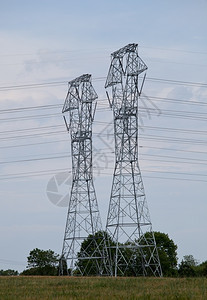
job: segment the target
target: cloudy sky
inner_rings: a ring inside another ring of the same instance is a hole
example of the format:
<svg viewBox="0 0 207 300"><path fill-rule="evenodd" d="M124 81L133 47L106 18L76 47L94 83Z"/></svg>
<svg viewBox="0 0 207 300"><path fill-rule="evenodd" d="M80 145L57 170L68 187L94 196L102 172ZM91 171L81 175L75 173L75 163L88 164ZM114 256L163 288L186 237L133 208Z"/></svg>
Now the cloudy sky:
<svg viewBox="0 0 207 300"><path fill-rule="evenodd" d="M70 0L0 1L1 6L0 15L0 123L0 199L1 203L0 216L0 269L12 268L21 271L26 267L26 257L33 248L48 249L61 253L67 210L65 199L70 188L71 172L70 141L61 114L61 110L67 91L67 82L80 75L87 73L92 74L94 87L99 96L93 129L94 133L93 145L95 185L103 224L105 226L114 163L112 114L108 106L105 94L104 85L110 62L110 54L129 43L138 43L140 56L148 66L147 77L140 102L140 137L139 142L140 166L142 171L146 195L154 230L168 233L178 246L178 256L180 260L185 255L191 254L201 262L207 259L206 251L207 243L205 238L207 225L206 213L207 209L207 133L206 129L207 113L207 42L206 38L207 24L207 0L164 1L140 0L117 1Z"/></svg>

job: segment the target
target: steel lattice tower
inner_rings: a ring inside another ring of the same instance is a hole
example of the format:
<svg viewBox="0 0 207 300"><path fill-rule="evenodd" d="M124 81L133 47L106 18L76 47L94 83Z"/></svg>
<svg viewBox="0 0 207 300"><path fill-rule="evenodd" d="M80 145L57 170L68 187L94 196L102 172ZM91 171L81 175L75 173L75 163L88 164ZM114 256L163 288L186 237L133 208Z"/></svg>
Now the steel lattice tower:
<svg viewBox="0 0 207 300"><path fill-rule="evenodd" d="M69 121L64 117L67 129L70 133L71 139L72 169L72 185L66 224L61 260L60 261L60 275L64 275L64 273L68 273L68 266L71 271L71 275L88 275L92 273L95 275L108 275L107 269L105 268L106 250L104 237L100 242L100 236L98 237L102 231L101 221L93 182L92 165L92 124L95 112L97 95L91 83L91 75L85 74L69 82L69 86L68 91L62 112L69 114ZM87 246L81 250L81 243L87 239Z"/></svg>
<svg viewBox="0 0 207 300"><path fill-rule="evenodd" d="M130 44L111 54L111 63L106 81L105 88L110 88L111 97L106 91L110 105L113 111L114 121L115 151L115 166L110 200L106 226L106 230L113 240L114 244L108 246L112 257L113 275L118 276L123 276L129 274L136 276L149 276L147 275L161 276L162 274L160 263L146 199L143 183L138 161L138 104L146 74L141 79L139 75L146 72L147 67L138 54L138 44Z"/></svg>

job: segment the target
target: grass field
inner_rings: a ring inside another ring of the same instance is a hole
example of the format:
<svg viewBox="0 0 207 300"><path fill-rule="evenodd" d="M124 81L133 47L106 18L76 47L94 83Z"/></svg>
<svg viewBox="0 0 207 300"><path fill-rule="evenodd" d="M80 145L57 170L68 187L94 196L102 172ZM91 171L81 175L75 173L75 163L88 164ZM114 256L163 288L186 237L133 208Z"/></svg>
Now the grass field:
<svg viewBox="0 0 207 300"><path fill-rule="evenodd" d="M28 277L19 276L15 277L0 277L0 300L7 299L39 299L82 299L86 300L101 299L115 299L119 300L124 299L140 299L144 300L159 299L177 299L181 300L188 299L207 299L207 278L96 278L54 277Z"/></svg>

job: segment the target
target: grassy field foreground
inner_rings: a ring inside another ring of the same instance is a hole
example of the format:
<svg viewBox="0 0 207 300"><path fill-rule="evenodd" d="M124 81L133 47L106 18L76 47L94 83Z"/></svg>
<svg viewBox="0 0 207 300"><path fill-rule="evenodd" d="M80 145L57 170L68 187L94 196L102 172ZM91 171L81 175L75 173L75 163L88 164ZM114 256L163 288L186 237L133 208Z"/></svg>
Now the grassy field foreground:
<svg viewBox="0 0 207 300"><path fill-rule="evenodd" d="M0 299L39 299L86 299L91 300L96 299L125 299L151 299L180 299L207 299L207 278L125 278L96 278L56 277L27 277L20 276L16 277L0 277Z"/></svg>

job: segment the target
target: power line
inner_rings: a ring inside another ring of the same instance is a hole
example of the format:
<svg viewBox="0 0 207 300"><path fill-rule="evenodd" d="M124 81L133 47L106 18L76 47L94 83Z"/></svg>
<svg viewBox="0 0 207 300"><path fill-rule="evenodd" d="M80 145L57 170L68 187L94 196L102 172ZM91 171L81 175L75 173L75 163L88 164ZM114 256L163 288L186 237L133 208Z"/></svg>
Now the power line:
<svg viewBox="0 0 207 300"><path fill-rule="evenodd" d="M144 125L140 127L143 129L144 129L160 131L164 131L175 132L193 134L197 134L206 135L207 133L207 131L191 129L178 128L166 127L147 126ZM63 129L64 125L62 124L56 124L58 125L43 126L39 127L35 127L20 129L5 131L1 131L0 134L6 134L11 133L22 132L27 131L25 132L32 131L36 131L54 128L58 128L62 127ZM104 121L94 121L94 123L98 125L103 124L110 124Z"/></svg>
<svg viewBox="0 0 207 300"><path fill-rule="evenodd" d="M177 180L181 181L198 182L207 182L207 180L198 179L184 178L167 177L153 176L144 175L141 177L146 178L160 179L169 180ZM0 181L4 181L16 179L21 179L31 177L39 177L41 175L41 176L52 175L50 174L54 175L54 173L47 173L43 174L37 174L30 175L18 176L7 178L0 178ZM104 175L111 175L111 173L102 172L101 174ZM99 176L99 173L98 174Z"/></svg>
<svg viewBox="0 0 207 300"><path fill-rule="evenodd" d="M140 134L140 138L143 139L154 139L162 141L176 142L185 143L204 144L206 144L207 142L206 140L194 139L179 138L169 137L157 135L144 134ZM0 140L6 141L7 140L24 139L40 137L48 135L59 135L60 133L66 135L64 134L68 134L66 132L62 130L62 131L49 132L33 134L29 135L25 135L6 137L0 138ZM105 133L101 133L101 137L106 136L106 137L113 136L113 134ZM93 133L93 135L98 136L100 136L100 133Z"/></svg>
<svg viewBox="0 0 207 300"><path fill-rule="evenodd" d="M28 135L10 136L12 137L1 137L0 140L8 140L12 139L10 140L22 139L35 138L41 136L50 135L54 135L62 133L63 134L67 134L63 129L62 131L48 132L34 134Z"/></svg>
<svg viewBox="0 0 207 300"><path fill-rule="evenodd" d="M170 64L185 65L189 66L206 67L207 65L201 63L201 64L194 63L190 63L177 61L167 60L162 58L160 59L155 59L150 57L149 56L148 61L154 63Z"/></svg>
<svg viewBox="0 0 207 300"><path fill-rule="evenodd" d="M52 105L36 106L20 107L12 109L4 109L0 110L0 114L17 113L21 113L25 111L36 110L51 109L62 108L62 105L58 104L54 104ZM102 111L104 109L110 110L109 106L108 108L108 104L109 103L105 104L100 103L104 100L105 101L108 99L99 99L99 100L99 104L97 110L98 111Z"/></svg>
<svg viewBox="0 0 207 300"><path fill-rule="evenodd" d="M67 168L60 168L60 169L44 170L28 172L14 173L10 174L0 175L0 181L3 178L11 176L17 176L17 179L20 174L20 176L24 175L22 176L27 177L34 176L32 175L38 176L42 174L47 173L47 174L44 175L48 175L48 173L48 171L50 175L52 171L52 174L54 174L54 172L66 172L71 173L71 169Z"/></svg>
<svg viewBox="0 0 207 300"><path fill-rule="evenodd" d="M0 86L0 91L14 90L23 89L39 88L51 86L59 86L63 85L68 84L68 80L64 80L66 81L55 81L42 83L38 83L24 84L18 85L4 86ZM92 80L94 81L98 81L103 80L106 78L104 77L97 77ZM69 80L70 82L70 79Z"/></svg>
<svg viewBox="0 0 207 300"><path fill-rule="evenodd" d="M201 112L189 111L181 110L167 109L163 109L162 108L161 113L165 112L164 113L172 112L176 114L174 115L178 115L178 114L182 116L184 114L188 115L189 114L190 116L195 114L196 115L202 115L200 116L205 115L203 116L207 115L207 113L205 112ZM150 108L139 107L142 109L140 110L145 110L145 109L149 111L154 111L154 109Z"/></svg>
<svg viewBox="0 0 207 300"><path fill-rule="evenodd" d="M170 156L166 155L150 154L143 154L145 153L139 155L143 156L156 157L162 158L173 159L175 160L171 161L173 160L152 160L155 162L159 161L160 162L170 162L177 163L176 159L177 160L182 161L181 163L194 164L198 164L207 165L207 160L205 159L201 159L184 157ZM62 152L64 153L57 153L54 155L58 155L60 156L42 157L28 159L16 160L4 161L0 161L0 163L1 165L6 164L23 163L28 162L40 161L44 160L59 159L66 158L70 156L67 152ZM107 158L112 152L113 151L107 152L102 152L103 154L107 154ZM104 149L99 149L95 151L99 153ZM144 159L144 158L141 160L146 160L148 161L150 159Z"/></svg>
<svg viewBox="0 0 207 300"><path fill-rule="evenodd" d="M36 58L36 60L31 61L27 61L27 64L43 64L53 62L61 62L70 61L74 59L72 57L66 58L61 59L59 58L55 60L51 60L45 59L47 60L41 60L37 61L37 59L39 59L38 55L43 54L45 55L46 54L54 55L68 53L77 53L73 50L68 50L64 51L45 51L40 53L28 54L4 54L0 55L1 56L7 57L11 57L27 56L35 56ZM181 50L175 49L176 50L171 49L163 48L143 47L145 48L154 49L163 51L180 52L194 54L198 53L199 54L206 54L206 52L192 51ZM149 58L148 59L148 60L152 60L153 62L164 63L182 64L187 65L204 66L206 65L200 64L201 65L197 64L187 63L172 61L165 61ZM21 65L25 62L20 62L16 63L6 63L0 65ZM92 53L96 52L96 50L94 51L89 51L90 54L90 52ZM80 53L81 49L80 49L76 51L79 51Z"/></svg>
<svg viewBox="0 0 207 300"><path fill-rule="evenodd" d="M60 142L68 142L68 139L64 139L60 140L48 141L42 142L32 143L16 145L8 146L1 146L0 149L16 148L20 147L35 146L46 144L50 144ZM177 149L174 149L155 147L148 146L144 145L146 146L141 146L139 147L150 148L156 149L163 150L180 151L185 152L197 153L206 154L207 152L197 151L193 151ZM179 145L180 144L183 142L179 141ZM158 140L157 140L158 142L160 141ZM144 140L143 138L142 140Z"/></svg>
<svg viewBox="0 0 207 300"><path fill-rule="evenodd" d="M40 83L36 83L26 84L18 85L4 86L0 86L0 91L14 90L21 89L25 89L38 88L52 86L58 86L67 84L67 81L53 81L55 82Z"/></svg>
<svg viewBox="0 0 207 300"><path fill-rule="evenodd" d="M7 122L10 121L12 122L18 120L18 121L21 120L25 120L29 119L27 120L35 119L48 118L54 116L59 116L57 115L61 116L61 115L60 111L59 113L47 114L42 115L38 115L24 116L11 118L1 119L0 120L1 121Z"/></svg>
<svg viewBox="0 0 207 300"><path fill-rule="evenodd" d="M33 56L49 54L55 54L53 55L64 53L72 53L76 54L78 52L86 52L93 53L99 51L104 51L111 52L111 47L107 47L109 48L103 48L83 49L75 49L71 50L67 49L58 50L46 51L45 50L43 51L31 53L16 53L10 54L6 53L6 54L1 53L0 56L4 57L21 56ZM193 54L202 54L206 55L207 53L207 52L203 51L196 51L183 49L165 48L155 47L145 46L141 46L141 45L138 47L145 49L151 49L164 51L177 52Z"/></svg>
<svg viewBox="0 0 207 300"><path fill-rule="evenodd" d="M159 147L151 146L142 146L144 145L138 147L143 148L145 148L154 149L167 151L166 150L168 151L179 152L196 153L203 154L207 154L207 152L200 151L186 150L182 149L168 148Z"/></svg>
<svg viewBox="0 0 207 300"><path fill-rule="evenodd" d="M172 102L178 104L197 105L195 106L206 106L207 104L206 102L190 100L182 99L178 99L166 97L160 97L144 95L139 99L145 98L143 99L147 100L149 98L154 100L152 101L160 101L169 102L167 103Z"/></svg>
<svg viewBox="0 0 207 300"><path fill-rule="evenodd" d="M5 134L17 132L32 131L36 131L52 128L63 127L65 126L61 124L57 124L57 125L44 126L40 127L35 127L20 129L5 131L1 131L0 134Z"/></svg>
<svg viewBox="0 0 207 300"><path fill-rule="evenodd" d="M205 121L207 118L207 113L203 112L187 111L179 110L181 111L175 110L163 109L159 111L161 112L158 117L162 116L166 116L170 117L188 119ZM17 117L7 118L0 119L1 122L9 122L25 120L38 119L44 118L55 117L59 116L62 120L61 112L57 112L59 113L46 114L21 116ZM144 107L140 107L140 113L147 113L150 115L157 115L157 113L155 109ZM108 107L107 110L111 110Z"/></svg>
<svg viewBox="0 0 207 300"><path fill-rule="evenodd" d="M159 179L170 180L174 180L181 181L196 182L207 182L206 180L193 179L185 178L180 178L170 177L166 178L168 177L153 176L146 176L146 175L142 177L147 178Z"/></svg>
<svg viewBox="0 0 207 300"><path fill-rule="evenodd" d="M57 159L66 158L69 156L67 155L63 155L59 156L55 157L56 156L50 157L39 158L25 159L21 160L7 161L0 161L0 164L8 164L13 163L11 164L16 163L28 162L39 161L46 160Z"/></svg>
<svg viewBox="0 0 207 300"><path fill-rule="evenodd" d="M43 176L50 175L56 175L53 173L62 172L68 172L68 174L71 174L71 169L68 169L65 168L61 169L45 170L33 172L19 173L4 175L3 174L0 178L0 181L10 180L13 179L17 179L26 178ZM201 174L196 173L196 174L184 172L175 172L151 170L144 170L144 169L141 171L146 172L151 172L171 174L178 175L197 176L207 176L207 175ZM206 180L198 179L182 178L164 177L152 176L148 176L144 175L143 177L150 178L158 179L177 180L201 182L207 182ZM100 174L100 170L94 170L94 173L98 172L98 176L99 174L102 175L111 175L111 173L107 172L101 172L101 174Z"/></svg>
<svg viewBox="0 0 207 300"><path fill-rule="evenodd" d="M52 141L42 142L36 143L22 144L18 145L6 146L1 146L0 149L16 148L19 147L33 146L45 144L48 144L60 142L68 142L68 140L54 140L56 141Z"/></svg>
<svg viewBox="0 0 207 300"><path fill-rule="evenodd" d="M174 144L174 142L178 143L178 142L182 144L188 144L188 143L196 145L194 144L206 144L207 142L207 141L203 140L190 139L176 138L171 138L162 136L154 135L149 135L145 134L147 135L140 135L140 138L146 140L153 140L160 141L165 142L163 141L169 142L173 142Z"/></svg>
<svg viewBox="0 0 207 300"><path fill-rule="evenodd" d="M52 81L54 82L36 83L26 84L18 85L4 86L0 86L0 91L16 90L23 89L39 88L51 86L59 86L64 85L68 83L68 81ZM177 85L194 86L207 88L207 83L196 82L188 81L181 81L170 79L157 78L151 77L147 77L146 80L160 83L168 83ZM94 77L93 81L102 81L106 79L106 77Z"/></svg>
<svg viewBox="0 0 207 300"><path fill-rule="evenodd" d="M169 51L176 52L190 53L193 54L202 54L206 55L207 53L207 52L195 51L185 50L181 49L167 48L160 48L154 47L140 46L140 48L152 49L159 50Z"/></svg>
<svg viewBox="0 0 207 300"><path fill-rule="evenodd" d="M176 102L175 103L179 104L183 104L201 106L207 106L207 103L205 102L182 99L178 99L165 97L159 97L144 95L146 96L141 96L141 98L139 99L144 100L153 99L153 101ZM11 113L16 113L28 110L48 109L52 109L60 107L62 107L62 104L50 104L46 105L42 105L32 106L13 108L7 109L2 109L0 110L0 114ZM106 108L108 108L108 104L107 99L99 99L98 102L99 104L97 110L101 110L100 107L100 102L105 101L106 101L107 105Z"/></svg>
<svg viewBox="0 0 207 300"><path fill-rule="evenodd" d="M164 127L148 126L142 126L142 128L152 130L160 131L177 132L181 133L196 134L206 135L207 133L207 131L197 130L190 129L174 128Z"/></svg>
<svg viewBox="0 0 207 300"><path fill-rule="evenodd" d="M12 121L12 122L14 121L23 119L24 120L36 119L47 118L53 116L61 116L62 119L61 113L60 111L57 113L48 114L38 115L34 115L14 117L10 118L0 119L0 121L9 122L7 121ZM97 108L98 111L100 111L106 108L104 107L100 108ZM110 108L106 107L108 111L109 109L110 111Z"/></svg>
<svg viewBox="0 0 207 300"><path fill-rule="evenodd" d="M158 173L172 174L177 175L181 175L196 176L207 177L207 174L194 173L186 172L179 172L167 171L151 170L142 170L143 172Z"/></svg>
<svg viewBox="0 0 207 300"><path fill-rule="evenodd" d="M45 109L53 109L59 107L61 107L61 104L51 104L49 105L42 105L34 106L22 107L6 109L1 109L0 112L2 114L8 113L13 112L11 113L21 112L27 110L33 110L33 109L35 110L42 109L40 110Z"/></svg>
<svg viewBox="0 0 207 300"><path fill-rule="evenodd" d="M154 162L158 162L171 163L178 163L178 161L168 160L161 160L155 159L157 160L149 159L142 158L142 160L150 161ZM192 164L199 165L197 164L203 165L207 165L207 163L196 162L192 162L182 161L182 164Z"/></svg>
<svg viewBox="0 0 207 300"><path fill-rule="evenodd" d="M151 77L147 77L147 80L151 81L160 82L173 84L180 85L192 86L207 87L207 83L202 83L187 81L182 81L170 79L156 78Z"/></svg>
<svg viewBox="0 0 207 300"><path fill-rule="evenodd" d="M175 110L166 110L162 109L164 110L160 110L161 112L159 115L159 117L178 118L189 120L195 120L202 121L206 121L207 117L207 114L205 113L193 112L181 111L177 111L177 114ZM141 110L141 114L143 112L148 112L149 115L158 115L154 110L150 109L145 109L145 111Z"/></svg>
<svg viewBox="0 0 207 300"><path fill-rule="evenodd" d="M16 56L31 56L50 54L68 53L74 53L76 54L78 52L88 52L88 51L93 53L100 50L109 50L112 48L103 48L89 49L85 49L84 47L84 51L83 49L64 50L60 50L46 51L41 51L37 53L23 53L7 54L0 54L0 56L4 56L2 57L9 56L7 57Z"/></svg>
<svg viewBox="0 0 207 300"><path fill-rule="evenodd" d="M165 158L171 158L180 160L185 160L196 161L199 165L202 162L202 164L206 164L204 163L203 162L207 162L207 160L205 159L198 159L192 158L182 157L168 156L164 155L150 154L139 154L142 156L158 157ZM182 161L182 163L186 163L183 161Z"/></svg>
<svg viewBox="0 0 207 300"><path fill-rule="evenodd" d="M194 139L179 138L162 136L158 135L142 134L140 134L140 139L145 140L153 140L165 142L178 142L181 144L189 144L187 143L194 144L206 144L207 142L206 140ZM0 140L6 141L7 140L12 139L10 140L20 139L24 139L40 137L48 135L52 135L67 134L66 132L62 131L54 131L56 132L37 133L38 134L28 135L14 136L10 137L0 138ZM57 139L56 141L38 143L28 144L21 145L21 146L34 145L49 143L58 143ZM10 146L6 146L0 147L0 149L3 149L16 147L20 147L20 145L14 145ZM101 137L106 137L113 136L113 134L105 133L101 133ZM94 136L100 136L100 133L93 133ZM64 140L59 140L62 141L66 141Z"/></svg>

